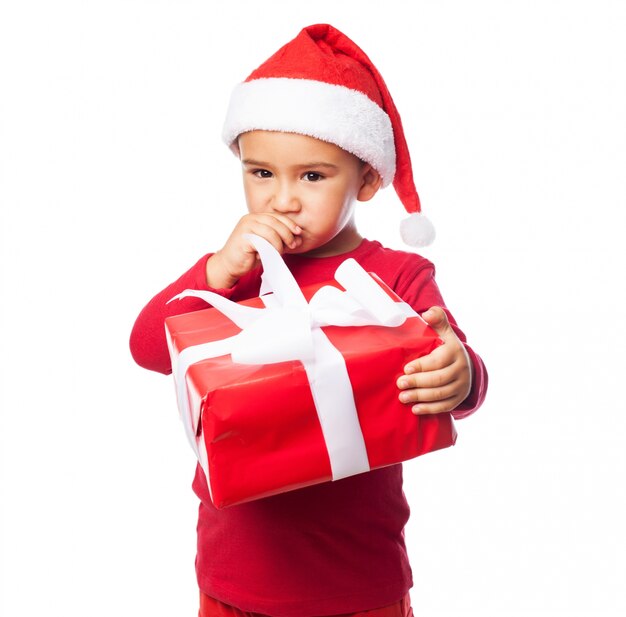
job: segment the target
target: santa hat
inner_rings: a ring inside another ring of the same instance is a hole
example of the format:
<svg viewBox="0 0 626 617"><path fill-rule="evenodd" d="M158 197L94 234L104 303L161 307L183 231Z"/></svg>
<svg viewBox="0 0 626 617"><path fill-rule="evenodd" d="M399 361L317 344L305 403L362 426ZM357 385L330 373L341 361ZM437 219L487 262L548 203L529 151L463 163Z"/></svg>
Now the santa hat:
<svg viewBox="0 0 626 617"><path fill-rule="evenodd" d="M421 205L414 183L411 162L399 114L382 77L364 52L344 34L326 23L306 27L295 38L280 49L233 90L223 130L223 140L238 154L237 137L244 132L262 130L299 133L332 143L353 154L373 167L382 176L382 186L393 185L399 198L410 216L401 222L400 233L405 243L412 246L425 246L431 243L435 234L432 224L421 212Z"/></svg>

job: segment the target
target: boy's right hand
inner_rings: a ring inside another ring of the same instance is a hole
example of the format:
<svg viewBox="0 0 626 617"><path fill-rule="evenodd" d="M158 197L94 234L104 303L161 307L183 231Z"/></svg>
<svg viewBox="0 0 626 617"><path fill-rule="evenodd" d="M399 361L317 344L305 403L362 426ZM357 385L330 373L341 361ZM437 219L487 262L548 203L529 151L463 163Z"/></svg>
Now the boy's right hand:
<svg viewBox="0 0 626 617"><path fill-rule="evenodd" d="M245 274L259 265L260 260L257 251L243 235L250 233L258 235L266 240L281 254L290 249L295 249L302 244L302 239L299 235L303 230L286 216L278 213L251 213L243 216L239 221L223 247L208 259L206 265L206 275L208 286L215 289L230 288Z"/></svg>

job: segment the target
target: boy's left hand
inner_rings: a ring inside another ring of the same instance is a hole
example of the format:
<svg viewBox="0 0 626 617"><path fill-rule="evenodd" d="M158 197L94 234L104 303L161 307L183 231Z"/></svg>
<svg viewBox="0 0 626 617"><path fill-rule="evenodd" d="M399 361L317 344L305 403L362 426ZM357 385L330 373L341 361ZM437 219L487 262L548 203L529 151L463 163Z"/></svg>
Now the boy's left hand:
<svg viewBox="0 0 626 617"><path fill-rule="evenodd" d="M456 408L470 393L472 382L472 368L470 359L464 346L450 325L446 314L441 307L435 306L422 314L422 317L437 333L444 343L428 354L407 364L404 368L405 375L398 379L397 384L402 391L399 395L400 402L413 404L412 411L416 414L432 414L450 411Z"/></svg>

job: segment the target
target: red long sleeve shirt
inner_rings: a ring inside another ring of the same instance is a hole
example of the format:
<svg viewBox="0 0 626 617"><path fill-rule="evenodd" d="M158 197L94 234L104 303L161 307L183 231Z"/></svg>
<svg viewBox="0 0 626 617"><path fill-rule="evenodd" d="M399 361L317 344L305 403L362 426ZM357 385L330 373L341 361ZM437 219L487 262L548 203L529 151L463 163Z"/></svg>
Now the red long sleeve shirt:
<svg viewBox="0 0 626 617"><path fill-rule="evenodd" d="M404 540L404 528L409 516L409 508L402 487L402 465L394 465L334 482L329 482L220 510L213 508L203 471L197 466L193 487L200 500L196 568L199 587L205 593L242 610L283 617L305 617L355 612L389 605L401 599L412 585L411 570ZM346 254L320 258L285 254L284 259L300 286L331 279L340 262L352 256L368 271L375 273L419 313L435 305L446 307L435 282L433 264L416 254L383 248L379 242L364 240L357 248ZM167 301L184 289L207 289L205 266L208 256L204 256L186 273L151 300L138 317L131 335L131 352L137 363L146 368L168 374L171 369L164 331L164 320L167 316L206 308L205 302L190 298L166 305ZM473 367L473 384L469 397L452 413L457 420L473 413L483 402L487 387L487 373L481 359L466 345ZM260 288L260 270L246 274L232 289L215 291L236 301L257 296ZM451 325L463 343L467 340L446 308Z"/></svg>

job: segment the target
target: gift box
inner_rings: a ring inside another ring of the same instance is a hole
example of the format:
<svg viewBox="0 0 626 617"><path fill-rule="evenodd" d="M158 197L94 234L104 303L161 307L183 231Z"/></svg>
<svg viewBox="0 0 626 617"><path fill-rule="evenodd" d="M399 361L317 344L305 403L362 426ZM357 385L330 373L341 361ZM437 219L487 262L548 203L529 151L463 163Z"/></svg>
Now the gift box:
<svg viewBox="0 0 626 617"><path fill-rule="evenodd" d="M398 463L455 444L456 433L450 413L416 416L398 398L397 380L407 362L430 352L442 343L435 332L374 274L365 272L352 258L341 263L334 280L300 289L278 253L263 239L251 235L264 266L260 297L235 303L211 292L188 291L176 297L201 296L214 307L167 318L165 324L181 418L187 435L206 476L213 504L221 508Z"/></svg>

